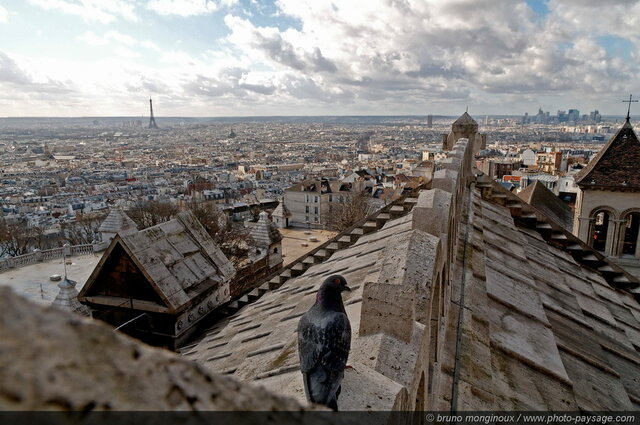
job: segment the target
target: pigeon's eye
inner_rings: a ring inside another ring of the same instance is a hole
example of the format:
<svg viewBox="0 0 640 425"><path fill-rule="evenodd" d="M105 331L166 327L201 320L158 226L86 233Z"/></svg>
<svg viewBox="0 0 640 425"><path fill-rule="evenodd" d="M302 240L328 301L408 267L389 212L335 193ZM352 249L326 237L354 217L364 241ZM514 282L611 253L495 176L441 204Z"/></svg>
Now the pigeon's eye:
<svg viewBox="0 0 640 425"><path fill-rule="evenodd" d="M334 283L337 284L341 284L341 283L340 279L336 278L335 280L334 278Z"/></svg>

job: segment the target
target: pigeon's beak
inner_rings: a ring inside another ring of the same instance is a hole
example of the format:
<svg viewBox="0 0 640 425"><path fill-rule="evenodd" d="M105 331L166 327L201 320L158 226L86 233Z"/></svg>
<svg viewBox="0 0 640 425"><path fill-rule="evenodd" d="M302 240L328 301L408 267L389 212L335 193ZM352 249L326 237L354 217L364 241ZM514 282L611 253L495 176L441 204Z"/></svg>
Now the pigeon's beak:
<svg viewBox="0 0 640 425"><path fill-rule="evenodd" d="M346 291L351 292L351 288L347 287L349 286L343 285L345 286L341 286L341 291Z"/></svg>

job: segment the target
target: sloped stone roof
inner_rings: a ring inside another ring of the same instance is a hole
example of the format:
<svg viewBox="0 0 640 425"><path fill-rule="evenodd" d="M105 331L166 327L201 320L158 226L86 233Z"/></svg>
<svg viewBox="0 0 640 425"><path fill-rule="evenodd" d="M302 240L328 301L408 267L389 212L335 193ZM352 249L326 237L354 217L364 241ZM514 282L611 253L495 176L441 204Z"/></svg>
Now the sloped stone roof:
<svg viewBox="0 0 640 425"><path fill-rule="evenodd" d="M613 187L640 190L640 174L638 164L640 164L640 142L629 121L626 122L593 159L589 162L585 168L578 172L575 178L576 183L583 189L602 187Z"/></svg>
<svg viewBox="0 0 640 425"><path fill-rule="evenodd" d="M98 229L99 232L106 233L120 234L122 236L126 236L132 234L137 233L137 226L133 220L120 208L111 208L109 213Z"/></svg>
<svg viewBox="0 0 640 425"><path fill-rule="evenodd" d="M640 408L640 306L632 294L609 285L601 274L578 263L564 250L549 244L536 232L516 224L508 209L481 198L480 193L472 193L462 218L458 236L457 265L464 265L463 257L473 258L450 279L455 287L462 274L468 273L471 281L467 283L460 360L454 357L456 321L449 322L453 332L444 336L448 351L440 359L433 386L441 392L434 397L450 398L452 374L457 361L460 369L457 407L463 410L626 410ZM298 362L296 331L299 318L314 302L317 289L326 276L336 273L343 274L353 291L344 296L346 310L352 326L353 338L349 362L354 368L346 370L339 402L340 410L388 410L397 405L400 389L414 380L411 368L421 354L420 324L415 323L410 343L383 333L361 336L364 287L374 282L388 287L394 275L405 273L406 285L424 285L423 267L437 260L432 254L437 247L425 233L415 228L416 220L431 223L430 217L417 218L421 211L415 209L406 216L390 221L380 230L360 237L355 244L337 252L324 262L310 266L302 276L290 279L283 285L211 329L194 347L183 354L212 371L229 374L301 400L305 397ZM401 327L402 311L389 310L380 312L390 327Z"/></svg>
<svg viewBox="0 0 640 425"><path fill-rule="evenodd" d="M150 283L172 312L180 311L199 295L224 282L228 282L235 274L235 268L195 217L189 210L178 214L176 218L171 220L126 236L116 236L91 275L80 293L81 298L90 293L92 285L96 280L110 254L117 245L121 245L148 279Z"/></svg>
<svg viewBox="0 0 640 425"><path fill-rule="evenodd" d="M473 126L478 127L478 123L467 113L469 112L464 112L452 125L453 127L460 126Z"/></svg>
<svg viewBox="0 0 640 425"><path fill-rule="evenodd" d="M272 213L272 216L285 217L291 217L291 214L285 206L283 201L280 201L278 205L274 210Z"/></svg>
<svg viewBox="0 0 640 425"><path fill-rule="evenodd" d="M567 205L544 185L539 180L535 180L533 184L529 184L526 188L516 195L534 207L561 226L571 232L573 227L573 213L570 207Z"/></svg>

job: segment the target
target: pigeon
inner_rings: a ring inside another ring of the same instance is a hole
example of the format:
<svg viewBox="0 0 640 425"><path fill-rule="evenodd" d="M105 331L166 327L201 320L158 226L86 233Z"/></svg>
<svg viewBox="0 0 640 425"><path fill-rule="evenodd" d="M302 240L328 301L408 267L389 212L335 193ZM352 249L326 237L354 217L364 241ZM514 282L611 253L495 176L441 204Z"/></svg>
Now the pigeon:
<svg viewBox="0 0 640 425"><path fill-rule="evenodd" d="M344 277L340 275L332 275L325 280L318 290L315 304L301 317L298 327L298 345L301 371L303 375L304 388L308 401L327 406L336 411L338 410L337 400L340 393L341 384L350 349L351 337L351 326L345 310L341 295L342 291L351 291Z"/></svg>

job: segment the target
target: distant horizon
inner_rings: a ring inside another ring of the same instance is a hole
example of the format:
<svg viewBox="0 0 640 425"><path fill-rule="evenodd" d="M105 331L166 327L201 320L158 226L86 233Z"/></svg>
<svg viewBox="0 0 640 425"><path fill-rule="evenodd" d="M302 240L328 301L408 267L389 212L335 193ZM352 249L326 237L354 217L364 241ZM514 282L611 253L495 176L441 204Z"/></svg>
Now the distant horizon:
<svg viewBox="0 0 640 425"><path fill-rule="evenodd" d="M328 114L274 115L220 115L202 116L194 115L190 116L172 115L166 115L166 116L154 114L154 117L159 120L166 119L199 119L230 118L236 119L251 118L319 118L342 117L389 117L426 118L430 115L434 118L456 118L461 115L441 114L341 114ZM125 119L139 119L143 118L148 119L149 115L136 116L120 115L98 115L94 116L86 115L87 116L80 115L76 116L0 116L0 119L98 119L103 118L116 119L120 118ZM525 114L476 114L468 113L473 117L505 118L522 117ZM626 114L616 115L601 114L601 118L611 118L622 119L626 118ZM640 115L635 115L631 114L630 117L632 121L636 118L640 120ZM558 116L556 115L549 115L552 117ZM530 118L536 115L529 115Z"/></svg>

